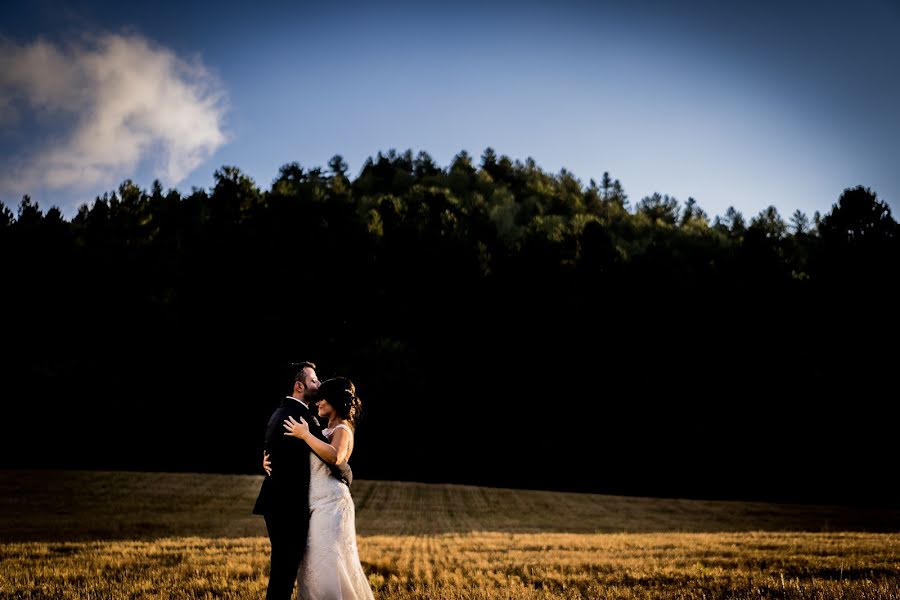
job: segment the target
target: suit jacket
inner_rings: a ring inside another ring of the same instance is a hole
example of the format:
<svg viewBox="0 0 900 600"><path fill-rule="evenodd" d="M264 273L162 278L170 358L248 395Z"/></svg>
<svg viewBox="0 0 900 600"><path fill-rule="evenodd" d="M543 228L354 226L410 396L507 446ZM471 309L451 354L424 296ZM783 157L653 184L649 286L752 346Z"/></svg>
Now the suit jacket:
<svg viewBox="0 0 900 600"><path fill-rule="evenodd" d="M272 467L272 475L265 477L253 510L253 514L272 515L308 515L308 500L310 473L309 464L311 450L307 443L291 436L282 435L286 432L282 423L290 416L299 422L302 417L308 424L311 432L317 437L322 438L321 428L314 413L314 405L309 409L292 397L286 397L272 415L268 423L265 436L265 451L269 454Z"/></svg>
<svg viewBox="0 0 900 600"><path fill-rule="evenodd" d="M320 439L327 441L323 434L316 413L315 404L308 408L292 397L286 397L272 415L267 426L265 438L265 451L269 454L272 467L272 474L264 478L258 497L253 509L253 514L270 515L302 515L305 522L309 512L308 498L310 475L309 465L311 449L307 443L292 436L285 436L286 431L282 423L290 416L299 422L301 417L308 423L311 433ZM352 481L352 472L349 466L345 463L339 467L331 466L332 474L349 486Z"/></svg>

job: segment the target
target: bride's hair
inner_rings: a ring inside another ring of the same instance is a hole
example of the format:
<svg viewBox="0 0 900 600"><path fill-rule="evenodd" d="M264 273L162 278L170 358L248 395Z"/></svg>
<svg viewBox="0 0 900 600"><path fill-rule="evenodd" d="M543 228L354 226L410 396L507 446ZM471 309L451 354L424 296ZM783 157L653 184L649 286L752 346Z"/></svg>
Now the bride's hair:
<svg viewBox="0 0 900 600"><path fill-rule="evenodd" d="M334 408L340 418L350 421L351 428L355 429L361 413L361 400L356 394L356 388L352 381L343 377L336 377L322 382L318 390L318 397L328 401Z"/></svg>

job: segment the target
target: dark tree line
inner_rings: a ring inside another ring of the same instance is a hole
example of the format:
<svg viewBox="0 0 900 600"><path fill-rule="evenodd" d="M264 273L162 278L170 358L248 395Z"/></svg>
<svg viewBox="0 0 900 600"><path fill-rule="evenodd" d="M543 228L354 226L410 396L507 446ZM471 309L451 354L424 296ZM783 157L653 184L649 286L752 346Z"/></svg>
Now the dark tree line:
<svg viewBox="0 0 900 600"><path fill-rule="evenodd" d="M566 169L555 175L487 149L478 163L463 151L444 169L423 152L378 153L353 180L339 155L325 169L286 164L266 191L234 166L216 170L214 188L185 194L154 183L149 192L128 181L66 219L56 207L45 211L26 195L17 208L0 210L0 255L4 261L2 403L3 460L6 465L257 472L262 427L289 384L286 366L293 359L315 360L322 375L346 374L358 382L365 409L354 464L359 477L562 488L620 493L838 501L895 502L890 475L897 456L893 439L900 233L888 206L866 187L847 188L826 215L795 213L786 221L773 206L748 218L733 209L712 219L694 201L656 194L632 203L620 182L607 175L586 185Z"/></svg>

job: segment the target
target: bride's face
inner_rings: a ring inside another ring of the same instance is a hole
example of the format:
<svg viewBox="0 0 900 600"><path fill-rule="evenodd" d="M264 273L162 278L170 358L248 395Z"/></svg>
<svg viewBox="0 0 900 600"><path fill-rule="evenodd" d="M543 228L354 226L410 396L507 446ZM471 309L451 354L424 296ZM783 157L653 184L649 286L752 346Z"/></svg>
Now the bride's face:
<svg viewBox="0 0 900 600"><path fill-rule="evenodd" d="M330 418L330 417L334 411L334 409L330 403L326 400L322 399L317 402L318 416L323 417Z"/></svg>

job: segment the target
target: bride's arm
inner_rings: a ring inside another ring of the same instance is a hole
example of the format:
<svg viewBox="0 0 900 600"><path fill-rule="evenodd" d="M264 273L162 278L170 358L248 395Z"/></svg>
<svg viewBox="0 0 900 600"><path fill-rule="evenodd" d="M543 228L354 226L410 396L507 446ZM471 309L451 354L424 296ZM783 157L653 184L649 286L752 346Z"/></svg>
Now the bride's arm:
<svg viewBox="0 0 900 600"><path fill-rule="evenodd" d="M323 460L331 465L345 463L349 457L350 447L350 436L342 427L338 427L334 433L330 444L317 438L310 433L308 425L302 417L299 423L291 417L284 421L284 427L287 431L284 435L292 436L305 441L316 454Z"/></svg>
<svg viewBox="0 0 900 600"><path fill-rule="evenodd" d="M333 433L331 442L336 451L336 455L334 464L341 464L348 461L350 453L350 446L351 436L345 428L339 426Z"/></svg>

